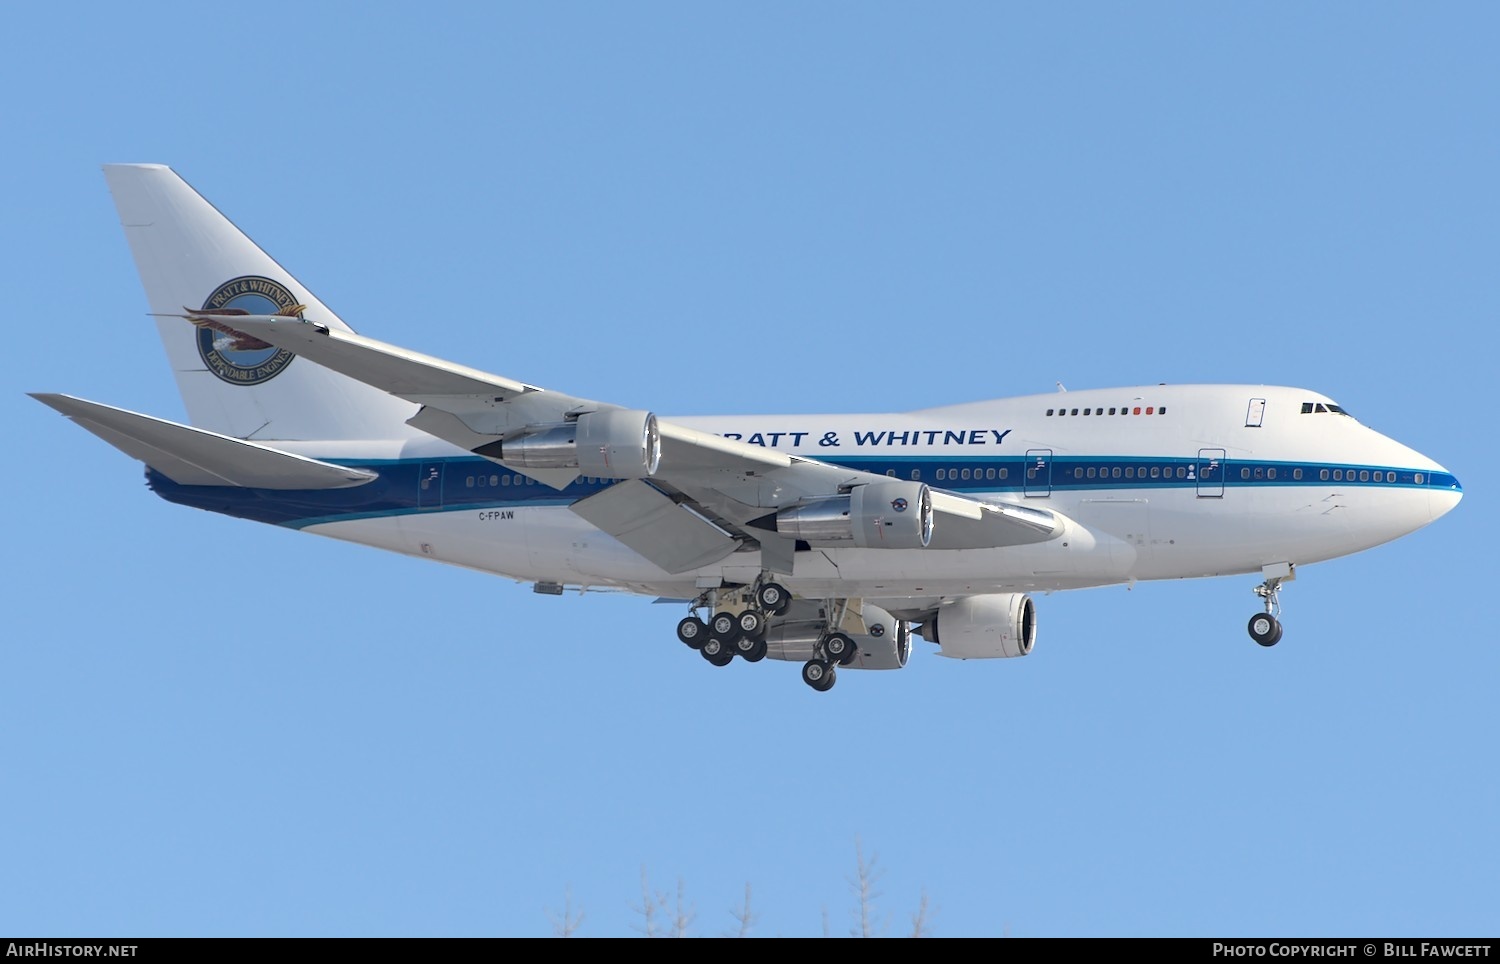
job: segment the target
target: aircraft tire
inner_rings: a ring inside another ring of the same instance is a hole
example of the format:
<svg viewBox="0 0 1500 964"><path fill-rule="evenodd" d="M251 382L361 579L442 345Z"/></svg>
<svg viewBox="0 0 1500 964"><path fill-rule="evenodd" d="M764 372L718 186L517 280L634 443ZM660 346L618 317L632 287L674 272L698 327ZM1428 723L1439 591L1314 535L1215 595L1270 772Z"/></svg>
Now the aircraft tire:
<svg viewBox="0 0 1500 964"><path fill-rule="evenodd" d="M1274 616L1267 613L1259 613L1251 617L1247 627L1250 636L1255 642L1264 647L1270 647L1275 645L1281 640L1283 633L1283 628L1278 619Z"/></svg>

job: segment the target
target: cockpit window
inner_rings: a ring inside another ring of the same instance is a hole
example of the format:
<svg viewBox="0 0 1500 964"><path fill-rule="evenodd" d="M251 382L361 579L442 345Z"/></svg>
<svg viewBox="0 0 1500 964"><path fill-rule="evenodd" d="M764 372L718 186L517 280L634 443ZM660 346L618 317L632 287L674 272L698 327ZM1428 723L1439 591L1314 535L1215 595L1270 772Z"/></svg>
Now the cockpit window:
<svg viewBox="0 0 1500 964"><path fill-rule="evenodd" d="M1339 414L1352 418L1353 416L1341 407L1332 403L1317 403L1309 401L1301 403L1301 414L1322 413L1330 413Z"/></svg>

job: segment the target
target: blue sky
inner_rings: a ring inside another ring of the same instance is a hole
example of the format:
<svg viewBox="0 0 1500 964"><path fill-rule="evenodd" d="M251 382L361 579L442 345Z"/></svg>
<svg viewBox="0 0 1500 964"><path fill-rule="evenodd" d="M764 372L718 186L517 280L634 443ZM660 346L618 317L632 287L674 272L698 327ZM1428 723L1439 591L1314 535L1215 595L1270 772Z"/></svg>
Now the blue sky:
<svg viewBox="0 0 1500 964"><path fill-rule="evenodd" d="M0 665L0 932L67 935L544 935L570 887L589 935L632 934L643 866L658 890L683 883L700 934L721 933L749 881L762 935L849 931L855 840L879 856L885 929L899 935L925 888L939 935L1473 935L1500 930L1493 583L1494 378L1500 105L1494 5L890 4L255 5L239 10L150 3L16 8L0 45L0 116L7 134L0 244L11 337L2 365L13 493ZM822 698L782 663L714 670L672 638L678 611L622 596L542 597L507 581L167 505L146 491L137 466L21 393L60 390L174 419L183 415L98 166L105 161L168 162L362 333L536 383L668 414L895 410L1073 387L1224 381L1297 385L1326 392L1370 425L1436 458L1465 482L1466 501L1434 527L1365 554L1304 569L1284 593L1286 640L1264 652L1244 635L1254 578L1153 584L1041 597L1038 650L1026 660L950 664L922 647L903 673L848 674Z"/></svg>

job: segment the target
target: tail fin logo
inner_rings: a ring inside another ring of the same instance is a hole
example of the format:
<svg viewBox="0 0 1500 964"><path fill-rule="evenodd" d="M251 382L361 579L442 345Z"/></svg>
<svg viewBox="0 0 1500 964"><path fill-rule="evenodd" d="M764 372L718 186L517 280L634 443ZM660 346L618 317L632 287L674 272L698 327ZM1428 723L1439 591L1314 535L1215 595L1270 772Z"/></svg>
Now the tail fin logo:
<svg viewBox="0 0 1500 964"><path fill-rule="evenodd" d="M196 340L199 353L208 369L223 381L242 386L262 384L279 374L296 356L289 351L272 346L237 331L221 321L194 321L198 326ZM221 284L206 299L201 310L221 315L228 314L280 315L299 319L305 309L284 285L262 276L241 276Z"/></svg>

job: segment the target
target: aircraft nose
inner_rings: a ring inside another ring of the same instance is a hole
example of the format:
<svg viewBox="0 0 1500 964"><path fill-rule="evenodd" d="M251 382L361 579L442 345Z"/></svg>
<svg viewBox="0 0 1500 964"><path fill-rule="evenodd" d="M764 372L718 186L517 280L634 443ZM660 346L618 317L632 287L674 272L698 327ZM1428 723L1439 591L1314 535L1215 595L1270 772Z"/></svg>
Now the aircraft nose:
<svg viewBox="0 0 1500 964"><path fill-rule="evenodd" d="M1431 472L1428 481L1429 507L1434 520L1453 510L1462 499L1462 487L1456 476L1442 469Z"/></svg>

